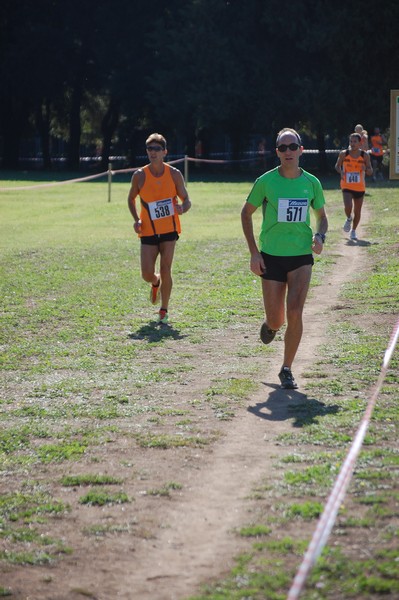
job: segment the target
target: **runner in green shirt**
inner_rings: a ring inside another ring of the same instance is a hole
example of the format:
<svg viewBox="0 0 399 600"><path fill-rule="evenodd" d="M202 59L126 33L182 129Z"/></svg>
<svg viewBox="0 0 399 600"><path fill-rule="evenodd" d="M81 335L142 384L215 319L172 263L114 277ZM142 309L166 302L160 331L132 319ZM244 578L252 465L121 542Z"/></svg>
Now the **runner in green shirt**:
<svg viewBox="0 0 399 600"><path fill-rule="evenodd" d="M270 343L286 319L287 325L284 340L284 359L279 375L282 387L286 389L294 389L298 387L292 374L291 367L299 346L303 330L302 314L310 282L313 262L313 253L321 254L328 226L327 218L324 207L325 202L322 188L318 179L298 166L303 149L299 134L294 129L285 128L279 132L276 142L276 151L280 162L280 166L266 173L257 179L243 207L241 214L243 230L251 256L250 267L253 273L262 277L262 288L266 319L261 328L260 337L265 344ZM261 206L263 217L259 241L260 251L254 237L252 214ZM310 206L314 211L316 222L316 232L314 236L310 225Z"/></svg>

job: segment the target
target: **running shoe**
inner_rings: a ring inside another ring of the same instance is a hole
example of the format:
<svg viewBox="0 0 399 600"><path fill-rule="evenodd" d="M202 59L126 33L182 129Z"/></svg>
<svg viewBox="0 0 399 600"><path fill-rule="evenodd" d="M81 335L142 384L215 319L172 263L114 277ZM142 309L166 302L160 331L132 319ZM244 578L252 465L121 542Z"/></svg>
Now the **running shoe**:
<svg viewBox="0 0 399 600"><path fill-rule="evenodd" d="M160 298L160 290L161 286L160 283L160 278L158 278L158 284L156 285L151 284L150 296L150 300L153 305L157 304L159 302Z"/></svg>
<svg viewBox="0 0 399 600"><path fill-rule="evenodd" d="M295 389L299 388L293 376L290 368L286 366L283 366L279 374L279 378L281 383L281 387L284 389Z"/></svg>
<svg viewBox="0 0 399 600"><path fill-rule="evenodd" d="M348 217L345 222L343 226L343 229L345 232L349 232L351 228L352 218L350 217Z"/></svg>
<svg viewBox="0 0 399 600"><path fill-rule="evenodd" d="M166 309L162 309L162 307L159 311L158 322L160 324L167 324L168 322L168 312Z"/></svg>
<svg viewBox="0 0 399 600"><path fill-rule="evenodd" d="M357 241L358 239L357 237L356 230L354 230L352 229L350 233L350 239L354 241Z"/></svg>
<svg viewBox="0 0 399 600"><path fill-rule="evenodd" d="M262 325L260 332L260 336L261 340L264 344L268 344L272 342L277 332L277 330L273 330L269 328L266 322L265 321Z"/></svg>

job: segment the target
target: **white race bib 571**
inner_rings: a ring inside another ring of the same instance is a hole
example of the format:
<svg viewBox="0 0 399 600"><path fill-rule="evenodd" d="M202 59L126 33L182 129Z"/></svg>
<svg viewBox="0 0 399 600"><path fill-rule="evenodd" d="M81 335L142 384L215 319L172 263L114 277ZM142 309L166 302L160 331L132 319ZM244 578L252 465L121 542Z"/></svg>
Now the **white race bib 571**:
<svg viewBox="0 0 399 600"><path fill-rule="evenodd" d="M278 203L278 222L288 222L293 223L306 222L307 215L308 209L308 199L304 198L279 198Z"/></svg>

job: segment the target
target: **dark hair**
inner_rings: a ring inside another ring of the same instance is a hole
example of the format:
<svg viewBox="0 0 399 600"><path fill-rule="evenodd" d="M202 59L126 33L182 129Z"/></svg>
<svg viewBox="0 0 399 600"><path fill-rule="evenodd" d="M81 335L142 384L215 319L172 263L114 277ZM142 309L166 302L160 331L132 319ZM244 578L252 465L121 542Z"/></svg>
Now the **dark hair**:
<svg viewBox="0 0 399 600"><path fill-rule="evenodd" d="M361 135L355 132L349 135L349 141L352 137L356 137L360 143L361 141Z"/></svg>
<svg viewBox="0 0 399 600"><path fill-rule="evenodd" d="M301 147L302 143L302 141L298 133L295 129L291 128L284 128L278 132L276 140L276 147L278 147L278 143L281 136L286 133L289 133L293 135L297 138L298 143Z"/></svg>
<svg viewBox="0 0 399 600"><path fill-rule="evenodd" d="M146 146L152 142L156 142L160 144L165 151L167 145L165 137L158 133L153 133L147 138L146 142Z"/></svg>

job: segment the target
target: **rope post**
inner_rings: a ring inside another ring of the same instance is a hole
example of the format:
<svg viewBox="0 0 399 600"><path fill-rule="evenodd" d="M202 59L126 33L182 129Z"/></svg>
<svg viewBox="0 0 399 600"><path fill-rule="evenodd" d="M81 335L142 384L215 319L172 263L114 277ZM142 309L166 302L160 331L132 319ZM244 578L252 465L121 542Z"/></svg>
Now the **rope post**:
<svg viewBox="0 0 399 600"><path fill-rule="evenodd" d="M188 157L189 156L185 155L184 160L184 176L185 182L187 185L188 181Z"/></svg>
<svg viewBox="0 0 399 600"><path fill-rule="evenodd" d="M111 192L112 174L112 163L108 163L108 202L111 202Z"/></svg>

